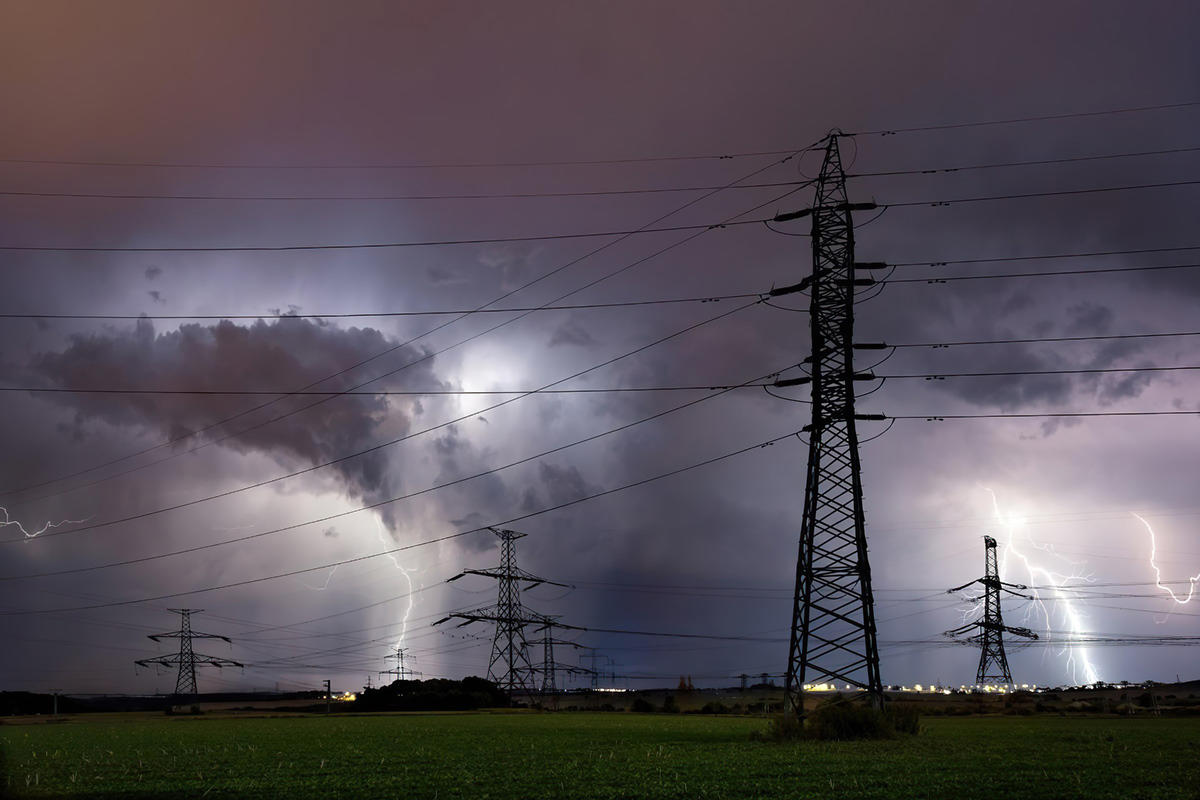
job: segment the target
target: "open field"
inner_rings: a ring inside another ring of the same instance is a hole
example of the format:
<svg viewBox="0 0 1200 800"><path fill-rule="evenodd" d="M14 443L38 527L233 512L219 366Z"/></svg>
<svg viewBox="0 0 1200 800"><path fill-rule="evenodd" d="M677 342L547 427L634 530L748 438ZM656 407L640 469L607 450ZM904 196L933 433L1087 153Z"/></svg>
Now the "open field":
<svg viewBox="0 0 1200 800"><path fill-rule="evenodd" d="M142 714L96 715L54 723L0 725L8 792L14 797L75 797L506 798L670 798L731 797L963 798L981 796L1032 798L1200 798L1200 718L1014 717L928 718L922 736L877 742L771 744L749 741L750 732L764 727L758 718L614 713L473 713L469 714L264 717L260 718L174 718Z"/></svg>

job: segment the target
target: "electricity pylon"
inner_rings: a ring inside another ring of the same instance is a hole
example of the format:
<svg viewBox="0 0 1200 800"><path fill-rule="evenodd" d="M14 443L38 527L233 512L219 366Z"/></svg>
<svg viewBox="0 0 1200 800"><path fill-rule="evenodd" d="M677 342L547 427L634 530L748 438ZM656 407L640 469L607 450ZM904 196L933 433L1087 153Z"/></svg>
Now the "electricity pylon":
<svg viewBox="0 0 1200 800"><path fill-rule="evenodd" d="M990 536L985 536L985 576L958 587L948 590L948 594L957 592L978 583L986 589L981 597L969 598L972 602L984 600L984 614L979 620L946 632L947 636L955 636L977 628L977 633L963 640L967 642L976 642L982 645L976 680L977 685L1000 679L1006 686L1013 683L1005 651L1003 637L1004 632L1025 638L1036 640L1038 636L1028 628L1006 626L1003 622L1000 599L1001 590L1019 597L1030 598L1015 590L1026 590L1028 586L1004 582L999 579L997 560L997 541Z"/></svg>
<svg viewBox="0 0 1200 800"><path fill-rule="evenodd" d="M379 675L389 675L394 676L392 680L408 680L412 678L415 673L405 666L405 660L408 650L405 648L397 647L394 653L384 657L389 660L394 659L398 662L396 667L388 670L379 671Z"/></svg>
<svg viewBox="0 0 1200 800"><path fill-rule="evenodd" d="M585 646L572 641L555 638L553 634L554 627L570 628L574 626L558 625L556 616L546 616L541 628L542 634L543 659L542 663L534 666L535 672L539 672L542 676L541 689L542 694L549 695L557 693L556 672L562 672L574 674L585 672L582 668L556 662L554 654L554 644L563 645L581 649Z"/></svg>
<svg viewBox="0 0 1200 800"><path fill-rule="evenodd" d="M199 613L203 610L183 609L167 609L181 615L181 627L179 631L151 635L147 637L158 642L164 639L179 639L180 643L179 653L173 656L136 660L137 665L147 667L152 665L169 666L178 665L178 674L174 695L189 696L197 694L196 665L205 665L221 668L228 666L244 667L244 665L234 660L211 656L194 652L192 642L194 638L217 639L232 642L227 636L192 631L190 621L190 613Z"/></svg>
<svg viewBox="0 0 1200 800"><path fill-rule="evenodd" d="M855 270L881 267L879 263L855 264L852 211L876 208L873 203L848 203L837 133L829 136L812 208L776 216L777 222L811 216L812 274L796 285L771 291L775 295L810 290L811 355L805 359L809 376L775 382L779 386L811 385L812 421L802 429L809 435L809 450L785 688L790 713L803 717L803 687L810 683L838 682L858 687L877 708L883 701L865 529L856 419L882 419L882 415L855 414L855 381L874 378L872 373L855 373L853 326L856 287L875 284L872 278L855 278Z"/></svg>
<svg viewBox="0 0 1200 800"><path fill-rule="evenodd" d="M548 618L524 608L520 598L520 583L526 583L526 589L542 584L567 587L567 585L543 579L519 568L516 564L515 540L527 534L505 529L489 528L501 541L501 565L494 568L465 570L447 580L451 582L468 575L480 575L498 580L498 600L496 604L468 611L452 613L432 624L439 625L452 619L463 619L458 628L480 621L491 622L494 626L494 636L487 677L510 695L520 692L530 693L535 690L534 667L530 659L525 630L527 626L544 624Z"/></svg>

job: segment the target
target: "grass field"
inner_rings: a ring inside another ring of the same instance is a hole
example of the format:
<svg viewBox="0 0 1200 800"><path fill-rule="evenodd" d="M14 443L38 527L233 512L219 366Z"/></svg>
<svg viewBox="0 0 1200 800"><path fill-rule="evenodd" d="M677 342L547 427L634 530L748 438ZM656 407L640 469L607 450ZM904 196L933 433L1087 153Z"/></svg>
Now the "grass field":
<svg viewBox="0 0 1200 800"><path fill-rule="evenodd" d="M355 716L223 719L124 715L80 717L61 724L0 725L7 790L14 797L532 798L972 798L987 795L997 798L1200 798L1200 718L930 717L921 736L878 742L772 744L750 741L749 732L764 728L762 719L615 713Z"/></svg>

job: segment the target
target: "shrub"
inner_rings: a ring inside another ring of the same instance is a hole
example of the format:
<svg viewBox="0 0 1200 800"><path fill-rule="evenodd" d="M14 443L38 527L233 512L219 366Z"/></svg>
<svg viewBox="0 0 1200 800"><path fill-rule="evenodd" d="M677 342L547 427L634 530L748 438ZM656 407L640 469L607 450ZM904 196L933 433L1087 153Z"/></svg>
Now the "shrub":
<svg viewBox="0 0 1200 800"><path fill-rule="evenodd" d="M662 708L662 711L668 713L677 713L679 709L673 695L669 694L665 696Z"/></svg>
<svg viewBox="0 0 1200 800"><path fill-rule="evenodd" d="M764 734L752 735L752 739L775 741L806 739L828 741L845 741L863 739L889 739L901 734L915 735L920 731L918 711L914 708L902 706L881 711L870 706L848 700L839 694L819 706L802 722L794 716L785 714L772 717Z"/></svg>
<svg viewBox="0 0 1200 800"><path fill-rule="evenodd" d="M630 710L634 712L645 713L656 711L654 705L641 697L639 697L634 699Z"/></svg>
<svg viewBox="0 0 1200 800"><path fill-rule="evenodd" d="M716 701L710 701L700 709L700 713L707 714L725 714L730 713L730 708L721 703Z"/></svg>

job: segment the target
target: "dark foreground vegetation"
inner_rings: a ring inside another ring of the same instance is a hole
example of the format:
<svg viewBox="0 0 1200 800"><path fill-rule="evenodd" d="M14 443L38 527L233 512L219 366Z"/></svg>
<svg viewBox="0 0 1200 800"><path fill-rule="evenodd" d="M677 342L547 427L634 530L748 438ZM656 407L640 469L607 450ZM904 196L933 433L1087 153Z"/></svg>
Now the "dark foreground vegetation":
<svg viewBox="0 0 1200 800"><path fill-rule="evenodd" d="M478 677L468 677L461 680L436 679L420 681L416 680L397 680L388 685L372 689L365 689L357 695L353 705L354 711L433 711L469 710L508 706L508 697L494 684Z"/></svg>
<svg viewBox="0 0 1200 800"><path fill-rule="evenodd" d="M765 728L763 718L685 714L512 712L498 713L377 714L259 718L167 717L161 714L90 715L51 725L29 718L0 725L0 742L7 768L0 785L15 797L396 798L961 798L981 796L1023 798L1200 798L1200 718L1033 715L922 718L922 735L871 741L751 741L750 732Z"/></svg>

